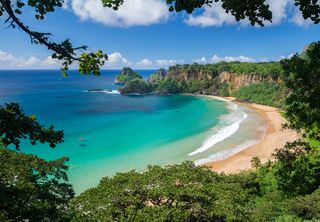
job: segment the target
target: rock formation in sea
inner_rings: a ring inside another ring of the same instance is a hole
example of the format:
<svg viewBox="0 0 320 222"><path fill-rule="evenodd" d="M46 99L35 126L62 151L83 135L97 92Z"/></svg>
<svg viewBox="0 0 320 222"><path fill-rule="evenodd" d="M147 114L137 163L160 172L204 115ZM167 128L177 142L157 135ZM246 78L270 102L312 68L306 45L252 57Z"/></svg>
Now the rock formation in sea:
<svg viewBox="0 0 320 222"><path fill-rule="evenodd" d="M124 67L120 73L116 76L115 80L115 84L122 85L123 85L131 80L136 79L142 79L142 76L139 74L135 72L129 67Z"/></svg>

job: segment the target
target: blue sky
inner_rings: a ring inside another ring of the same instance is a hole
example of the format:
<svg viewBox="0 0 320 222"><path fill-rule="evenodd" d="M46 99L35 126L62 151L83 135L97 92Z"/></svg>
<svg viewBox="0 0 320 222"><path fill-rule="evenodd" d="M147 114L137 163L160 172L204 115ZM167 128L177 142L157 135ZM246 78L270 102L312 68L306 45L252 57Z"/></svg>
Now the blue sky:
<svg viewBox="0 0 320 222"><path fill-rule="evenodd" d="M197 11L194 15L178 14L169 14L164 0L128 0L122 8L116 12L101 7L99 0L68 0L64 8L48 15L46 19L40 22L35 20L30 8L26 8L23 19L28 26L34 30L54 33L53 40L61 41L68 37L76 45L89 45L92 50L101 49L110 56L110 60L104 68L120 68L124 66L151 69L168 66L178 63L211 63L221 61L250 61L254 62L276 60L289 56L293 53L301 51L304 46L310 42L319 40L320 32L320 26L312 24L308 21L304 21L299 13L292 4L292 0L268 0L274 16L273 24L268 24L264 28L252 27L245 21L236 24L232 16L226 14L217 3L213 8L207 8ZM48 69L60 67L58 63L50 58L50 52L40 45L31 45L29 37L19 30L5 29L4 18L0 19L2 27L0 38L0 69L34 69L39 68Z"/></svg>

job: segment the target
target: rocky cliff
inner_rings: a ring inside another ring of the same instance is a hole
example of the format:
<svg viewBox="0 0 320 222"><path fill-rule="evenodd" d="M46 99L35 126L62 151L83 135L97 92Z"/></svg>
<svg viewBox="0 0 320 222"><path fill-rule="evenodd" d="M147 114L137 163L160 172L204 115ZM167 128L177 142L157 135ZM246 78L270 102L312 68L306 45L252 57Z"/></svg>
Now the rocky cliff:
<svg viewBox="0 0 320 222"><path fill-rule="evenodd" d="M278 76L270 73L269 75L267 74L250 73L246 74L245 73L241 74L235 74L227 71L223 71L220 73L210 70L179 70L173 69L168 72L167 76L171 79L175 79L179 81L186 81L194 79L204 81L210 81L215 79L221 84L227 85L229 93L236 91L241 87L250 85L255 83L264 82L277 82L279 78Z"/></svg>
<svg viewBox="0 0 320 222"><path fill-rule="evenodd" d="M282 69L280 63L276 62L247 63L235 62L221 62L214 64L196 64L198 63L191 64L177 65L170 67L167 75L169 79L174 79L180 82L189 82L198 83L200 82L207 86L211 84L216 88L221 86L226 89L231 93L237 91L240 87L262 82L277 82L282 73Z"/></svg>
<svg viewBox="0 0 320 222"><path fill-rule="evenodd" d="M164 79L166 77L167 73L165 69L160 69L158 70L149 77L147 81L150 83L154 83L158 81L160 81Z"/></svg>
<svg viewBox="0 0 320 222"><path fill-rule="evenodd" d="M205 80L211 80L216 77L217 77L217 75L214 71L210 70L184 70L170 69L167 75L169 79L176 79L180 81L185 81L190 79Z"/></svg>
<svg viewBox="0 0 320 222"><path fill-rule="evenodd" d="M276 82L278 81L278 77L274 77L272 74L268 75L254 74L243 74L241 75L233 74L229 72L223 72L218 76L220 83L224 83L228 84L229 88L229 91L237 91L240 87L245 86L247 86L255 83L264 82Z"/></svg>

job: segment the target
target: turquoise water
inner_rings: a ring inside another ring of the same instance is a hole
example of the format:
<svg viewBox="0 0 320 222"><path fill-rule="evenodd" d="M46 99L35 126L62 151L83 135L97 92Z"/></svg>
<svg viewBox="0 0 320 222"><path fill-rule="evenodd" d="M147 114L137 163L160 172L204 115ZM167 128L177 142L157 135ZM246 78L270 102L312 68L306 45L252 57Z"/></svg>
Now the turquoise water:
<svg viewBox="0 0 320 222"><path fill-rule="evenodd" d="M46 125L54 124L57 129L63 129L65 133L65 142L54 149L39 144L34 148L28 143L23 143L22 151L32 153L47 159L54 159L64 156L70 157L69 168L70 180L77 193L96 185L103 176L110 176L116 173L133 169L140 171L144 170L148 164L157 164L164 165L178 163L187 160L197 160L208 157L226 149L225 143L230 148L256 137L250 130L242 131L232 135L227 134L237 129L236 122L240 120L249 127L253 118L246 118L246 122L241 120L244 111L251 113L243 108L230 108L226 102L203 97L185 96L178 95L172 96L158 96L128 97L115 94L97 93L87 93L86 89L117 89L113 82L115 76L119 71L113 71L104 71L100 77L88 77L72 72L68 78L62 78L56 71L0 71L0 103L11 102L19 102L28 114L35 114L40 122ZM203 146L208 146L208 148L194 155L189 154ZM146 77L154 71L141 70L141 74ZM215 144L216 149L210 149L210 144L219 141L219 138L224 140ZM210 140L210 136L218 133L218 137ZM218 130L229 125L225 132ZM85 137L85 141L78 140ZM255 115L255 121L259 118Z"/></svg>

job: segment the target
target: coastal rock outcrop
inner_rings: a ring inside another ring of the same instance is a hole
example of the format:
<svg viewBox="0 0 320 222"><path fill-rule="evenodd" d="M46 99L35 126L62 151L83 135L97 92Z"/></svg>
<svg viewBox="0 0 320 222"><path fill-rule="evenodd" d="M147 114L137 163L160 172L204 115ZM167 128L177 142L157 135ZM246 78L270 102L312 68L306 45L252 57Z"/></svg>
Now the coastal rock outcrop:
<svg viewBox="0 0 320 222"><path fill-rule="evenodd" d="M119 85L123 85L128 82L134 79L142 79L142 76L135 72L129 67L124 67L117 77L116 77L114 82Z"/></svg>
<svg viewBox="0 0 320 222"><path fill-rule="evenodd" d="M160 69L155 72L156 73L151 74L147 81L150 83L152 83L163 80L166 77L167 73L165 69Z"/></svg>

